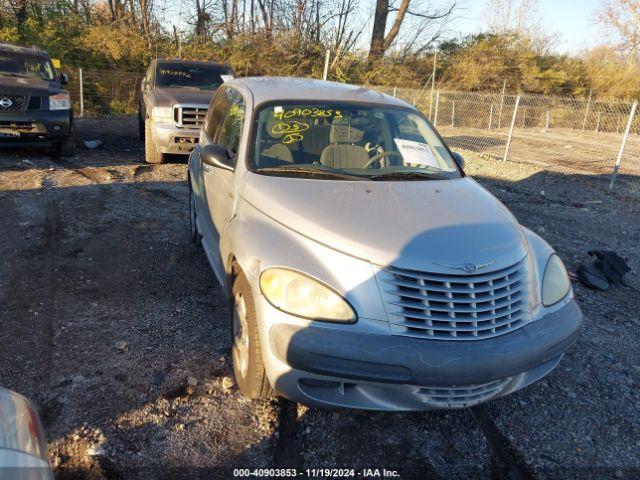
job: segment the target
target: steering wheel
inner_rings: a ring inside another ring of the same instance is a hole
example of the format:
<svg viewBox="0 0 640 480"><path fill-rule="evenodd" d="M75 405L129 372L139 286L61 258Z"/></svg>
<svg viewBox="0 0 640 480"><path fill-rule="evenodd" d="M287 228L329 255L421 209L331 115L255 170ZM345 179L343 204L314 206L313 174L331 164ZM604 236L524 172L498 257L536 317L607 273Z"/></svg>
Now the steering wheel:
<svg viewBox="0 0 640 480"><path fill-rule="evenodd" d="M386 158L394 156L397 157L401 157L400 152L386 151L378 154L371 158L362 168L370 168L371 165L380 160L383 158Z"/></svg>

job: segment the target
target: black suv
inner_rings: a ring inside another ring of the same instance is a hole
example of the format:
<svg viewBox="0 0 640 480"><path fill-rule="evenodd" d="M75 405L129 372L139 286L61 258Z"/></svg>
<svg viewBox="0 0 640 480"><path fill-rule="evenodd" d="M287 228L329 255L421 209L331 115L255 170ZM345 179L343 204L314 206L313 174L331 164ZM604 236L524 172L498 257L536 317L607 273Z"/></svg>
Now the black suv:
<svg viewBox="0 0 640 480"><path fill-rule="evenodd" d="M72 156L75 150L75 130L70 95L62 86L68 82L65 74L58 75L48 54L43 50L0 43L0 147L40 146L53 148L53 155Z"/></svg>

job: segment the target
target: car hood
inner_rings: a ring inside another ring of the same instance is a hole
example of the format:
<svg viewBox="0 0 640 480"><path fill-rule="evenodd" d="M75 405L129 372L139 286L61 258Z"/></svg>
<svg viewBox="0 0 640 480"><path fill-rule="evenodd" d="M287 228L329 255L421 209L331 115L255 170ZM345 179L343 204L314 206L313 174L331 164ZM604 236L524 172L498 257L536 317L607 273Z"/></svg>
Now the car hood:
<svg viewBox="0 0 640 480"><path fill-rule="evenodd" d="M378 265L447 273L469 262L477 264L489 263L492 270L509 266L524 258L527 253L526 237L516 219L496 198L470 178L423 181L336 181L279 177L249 173L242 189L244 200L282 225L325 245L347 254L367 260Z"/></svg>
<svg viewBox="0 0 640 480"><path fill-rule="evenodd" d="M55 82L51 82L36 78L33 78L5 76L0 76L0 93L8 95L18 95L41 96L46 96L57 93L61 91L60 87Z"/></svg>
<svg viewBox="0 0 640 480"><path fill-rule="evenodd" d="M154 92L158 106L172 107L175 104L202 104L209 105L210 102L216 90L200 90L185 88L156 88Z"/></svg>

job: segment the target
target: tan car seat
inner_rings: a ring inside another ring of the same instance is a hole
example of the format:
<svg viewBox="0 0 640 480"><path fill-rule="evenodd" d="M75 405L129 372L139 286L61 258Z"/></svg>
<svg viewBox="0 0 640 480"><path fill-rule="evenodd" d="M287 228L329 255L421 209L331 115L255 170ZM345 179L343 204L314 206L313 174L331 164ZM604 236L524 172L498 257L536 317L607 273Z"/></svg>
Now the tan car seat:
<svg viewBox="0 0 640 480"><path fill-rule="evenodd" d="M355 127L350 124L340 120L335 119L331 127L329 138L331 144L324 149L321 155L320 162L324 165L333 168L362 168L369 162L370 158L367 151L364 147L354 144L363 140L364 130Z"/></svg>
<svg viewBox="0 0 640 480"><path fill-rule="evenodd" d="M276 140L276 142L267 148L261 151L261 155L266 156L289 163L293 163L293 155L290 149L280 141L284 134L279 134L273 133L273 127L280 121L270 116L266 123L267 132L270 138Z"/></svg>

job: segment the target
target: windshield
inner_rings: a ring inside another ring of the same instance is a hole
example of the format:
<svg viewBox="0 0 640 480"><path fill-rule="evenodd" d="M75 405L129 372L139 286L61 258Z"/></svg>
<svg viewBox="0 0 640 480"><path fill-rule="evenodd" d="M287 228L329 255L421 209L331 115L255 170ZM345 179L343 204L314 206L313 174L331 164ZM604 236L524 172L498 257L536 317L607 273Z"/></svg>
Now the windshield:
<svg viewBox="0 0 640 480"><path fill-rule="evenodd" d="M0 51L0 76L17 76L39 78L48 81L52 81L56 78L54 69L47 57L36 55L27 55L14 52Z"/></svg>
<svg viewBox="0 0 640 480"><path fill-rule="evenodd" d="M156 86L161 87L189 87L206 90L213 90L219 87L223 82L222 76L232 74L227 68L212 65L200 64L172 63L162 63L157 66L155 81Z"/></svg>
<svg viewBox="0 0 640 480"><path fill-rule="evenodd" d="M409 180L459 178L460 173L454 160L438 136L423 117L409 109L393 108L344 103L324 104L280 104L264 106L258 113L256 122L252 166L258 173L292 176L306 176L310 178L356 179L360 177L367 179Z"/></svg>

